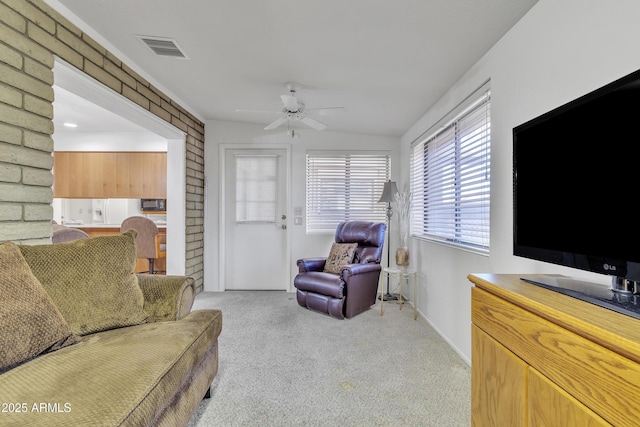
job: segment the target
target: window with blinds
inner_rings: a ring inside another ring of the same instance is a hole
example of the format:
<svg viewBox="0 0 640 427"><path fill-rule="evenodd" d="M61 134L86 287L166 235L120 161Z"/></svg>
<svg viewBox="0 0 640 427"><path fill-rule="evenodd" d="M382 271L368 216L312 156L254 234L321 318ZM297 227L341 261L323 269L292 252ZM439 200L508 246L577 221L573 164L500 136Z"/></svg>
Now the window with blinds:
<svg viewBox="0 0 640 427"><path fill-rule="evenodd" d="M339 222L355 220L386 222L386 204L378 202L385 183L390 177L390 154L386 152L322 152L308 151L306 160L306 232L334 232Z"/></svg>
<svg viewBox="0 0 640 427"><path fill-rule="evenodd" d="M236 155L235 159L236 175L236 223L275 223L276 219L277 195L277 156L247 155Z"/></svg>
<svg viewBox="0 0 640 427"><path fill-rule="evenodd" d="M482 252L488 252L490 241L490 144L491 140L490 103L490 92L486 85L450 116L447 120L436 126L438 130L412 144L410 167L410 185L413 196L411 232L412 236L436 240Z"/></svg>

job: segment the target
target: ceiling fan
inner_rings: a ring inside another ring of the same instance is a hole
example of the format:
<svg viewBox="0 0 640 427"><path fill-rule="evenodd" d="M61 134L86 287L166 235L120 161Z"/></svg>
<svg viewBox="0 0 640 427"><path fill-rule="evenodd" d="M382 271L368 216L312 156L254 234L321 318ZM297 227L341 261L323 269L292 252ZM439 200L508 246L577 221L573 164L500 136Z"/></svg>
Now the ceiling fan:
<svg viewBox="0 0 640 427"><path fill-rule="evenodd" d="M288 82L287 87L289 94L280 96L282 106L280 111L250 110L246 110L238 109L237 112L257 112L282 115L263 129L267 130L271 130L291 121L298 121L316 130L324 130L328 126L312 117L311 114L326 115L346 111L344 107L328 107L307 109L303 101L296 97L296 93L300 86L296 83Z"/></svg>

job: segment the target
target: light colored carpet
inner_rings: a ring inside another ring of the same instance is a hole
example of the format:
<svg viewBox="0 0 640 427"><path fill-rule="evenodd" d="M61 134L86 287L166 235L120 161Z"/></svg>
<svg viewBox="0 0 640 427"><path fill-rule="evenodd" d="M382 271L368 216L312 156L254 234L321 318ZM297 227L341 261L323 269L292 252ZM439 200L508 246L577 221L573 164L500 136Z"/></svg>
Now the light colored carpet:
<svg viewBox="0 0 640 427"><path fill-rule="evenodd" d="M470 426L470 368L421 317L414 321L412 305L405 305L401 312L397 303L385 303L385 316L380 316L380 301L369 310L350 319L339 320L299 307L293 293L271 291L229 291L222 293L201 293L196 298L194 309L219 308L223 311L223 327L219 342L219 371L212 385L212 397L201 403L187 426L422 426Z"/></svg>

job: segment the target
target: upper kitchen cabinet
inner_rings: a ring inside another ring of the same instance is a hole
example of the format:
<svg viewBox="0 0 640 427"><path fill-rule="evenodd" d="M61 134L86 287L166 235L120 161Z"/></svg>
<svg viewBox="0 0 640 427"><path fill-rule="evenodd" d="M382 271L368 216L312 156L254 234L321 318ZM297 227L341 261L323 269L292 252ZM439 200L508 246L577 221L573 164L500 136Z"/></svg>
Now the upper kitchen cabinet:
<svg viewBox="0 0 640 427"><path fill-rule="evenodd" d="M166 152L84 152L54 151L54 197L61 198L167 198L167 157Z"/></svg>
<svg viewBox="0 0 640 427"><path fill-rule="evenodd" d="M149 198L167 199L167 156L165 152L147 152L145 153L130 153L135 157L141 157L142 160L138 159L138 162L142 161L144 164L142 168L143 172L143 180L142 197Z"/></svg>

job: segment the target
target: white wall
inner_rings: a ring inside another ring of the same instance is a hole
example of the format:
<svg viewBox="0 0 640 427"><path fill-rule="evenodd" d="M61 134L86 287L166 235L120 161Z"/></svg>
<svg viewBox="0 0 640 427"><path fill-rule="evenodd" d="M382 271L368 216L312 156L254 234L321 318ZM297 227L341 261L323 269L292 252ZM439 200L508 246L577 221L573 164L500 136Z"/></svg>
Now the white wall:
<svg viewBox="0 0 640 427"><path fill-rule="evenodd" d="M607 277L512 256L512 128L524 122L640 68L640 51L637 46L640 35L640 3L636 0L596 1L572 0L540 0L538 4L507 34L431 109L401 137L403 170L408 171L409 144L486 80L491 78L492 104L492 154L491 255L486 257L423 241L412 240L413 263L419 268L421 282L418 293L418 309L469 364L471 359L470 284L465 277L470 273L559 273L609 284ZM409 174L405 171L399 181L406 182Z"/></svg>
<svg viewBox="0 0 640 427"><path fill-rule="evenodd" d="M219 186L220 180L219 145L224 144L254 144L261 145L276 144L280 145L285 144L290 145L291 155L291 208L296 207L304 207L306 199L305 178L306 150L310 149L365 150L391 150L392 180L396 180L399 176L398 162L400 142L399 138L325 131L300 129L300 137L292 139L286 135L286 129L269 131L265 131L263 126L233 122L212 120L205 122L206 135L205 162L206 190L205 203L205 280L204 285L205 291L221 291L225 288L219 281L218 275L219 267L218 259L219 255L218 245L219 229ZM334 235L306 235L305 225L293 225L291 209L289 215L291 266L291 279L297 274L296 260L300 258L328 254Z"/></svg>

